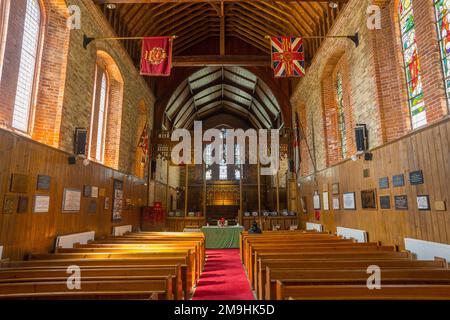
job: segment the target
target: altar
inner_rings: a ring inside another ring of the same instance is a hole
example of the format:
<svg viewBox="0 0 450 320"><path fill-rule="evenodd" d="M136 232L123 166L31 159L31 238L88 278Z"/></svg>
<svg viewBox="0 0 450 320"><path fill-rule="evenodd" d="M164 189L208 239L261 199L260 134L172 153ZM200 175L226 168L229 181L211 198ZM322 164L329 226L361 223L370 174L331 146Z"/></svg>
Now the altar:
<svg viewBox="0 0 450 320"><path fill-rule="evenodd" d="M230 226L226 227L210 226L202 226L202 231L205 235L205 245L207 249L212 249L235 248L239 248L240 233L245 229L241 226Z"/></svg>

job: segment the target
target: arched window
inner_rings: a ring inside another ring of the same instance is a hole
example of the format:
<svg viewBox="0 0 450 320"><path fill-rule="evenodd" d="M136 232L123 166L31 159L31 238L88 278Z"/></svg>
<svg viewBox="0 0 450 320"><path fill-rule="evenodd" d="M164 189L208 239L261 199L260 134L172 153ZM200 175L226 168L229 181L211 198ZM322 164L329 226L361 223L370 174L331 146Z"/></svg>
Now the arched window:
<svg viewBox="0 0 450 320"><path fill-rule="evenodd" d="M0 0L0 82L1 80L4 55L6 39L7 30L8 26L9 4L9 0Z"/></svg>
<svg viewBox="0 0 450 320"><path fill-rule="evenodd" d="M107 71L97 65L96 78L94 90L94 101L92 109L90 132L89 151L89 156L94 159L100 162L104 162L105 138L108 105L109 83Z"/></svg>
<svg viewBox="0 0 450 320"><path fill-rule="evenodd" d="M446 91L447 101L449 101L449 107L450 105L450 41L450 0L434 0L438 33L442 62L444 77Z"/></svg>
<svg viewBox="0 0 450 320"><path fill-rule="evenodd" d="M31 108L33 101L36 73L36 69L38 57L38 47L40 35L41 13L39 2L36 0L27 0L26 4L23 36L17 86L14 107L12 123L13 128L25 132L29 132L29 127Z"/></svg>
<svg viewBox="0 0 450 320"><path fill-rule="evenodd" d="M344 97L343 86L342 75L339 71L336 76L337 110L338 126L340 142L341 142L341 146L342 158L345 159L347 154L347 149L346 128L344 108Z"/></svg>
<svg viewBox="0 0 450 320"><path fill-rule="evenodd" d="M427 124L425 105L423 94L420 65L420 60L418 54L418 50L416 41L414 16L412 0L399 0L398 12L400 23L400 29L404 60L408 95L408 100L410 111L412 128L415 129Z"/></svg>

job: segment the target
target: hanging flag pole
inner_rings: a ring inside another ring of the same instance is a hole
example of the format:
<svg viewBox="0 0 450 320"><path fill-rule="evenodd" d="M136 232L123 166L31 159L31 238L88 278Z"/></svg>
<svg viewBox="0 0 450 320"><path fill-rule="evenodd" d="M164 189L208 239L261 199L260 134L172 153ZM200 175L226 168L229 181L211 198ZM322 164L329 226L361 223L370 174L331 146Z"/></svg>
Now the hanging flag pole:
<svg viewBox="0 0 450 320"><path fill-rule="evenodd" d="M84 35L83 38L83 45L84 49L88 49L87 48L91 42L96 41L100 41L119 40L142 40L147 37L102 37L97 38L91 37L86 36L88 35ZM176 34L171 37L173 39L177 38Z"/></svg>
<svg viewBox="0 0 450 320"><path fill-rule="evenodd" d="M317 39L336 38L343 38L350 39L355 45L357 48L359 45L359 33L357 32L353 35L346 35L328 36L302 36L303 39ZM272 37L268 35L265 36L266 39L270 39Z"/></svg>

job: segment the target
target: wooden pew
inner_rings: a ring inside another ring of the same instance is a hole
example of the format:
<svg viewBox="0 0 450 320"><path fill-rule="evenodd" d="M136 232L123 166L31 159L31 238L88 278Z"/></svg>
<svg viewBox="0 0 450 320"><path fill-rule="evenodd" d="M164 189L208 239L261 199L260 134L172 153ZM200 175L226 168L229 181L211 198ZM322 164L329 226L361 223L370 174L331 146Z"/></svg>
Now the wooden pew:
<svg viewBox="0 0 450 320"><path fill-rule="evenodd" d="M283 252L279 253L275 252L255 252L254 260L254 264L252 268L250 268L249 276L255 289L257 289L257 283L259 267L258 266L258 259L261 258L282 259L284 258L310 260L319 259L327 260L346 259L356 259L360 258L365 259L374 259L372 258L381 259L396 259L400 258L411 259L411 255L407 252L385 251L380 251L376 250L372 251L354 251L354 248L344 248L344 250L335 250L329 251L326 249L319 251L317 247L315 251L298 253L294 251L292 252Z"/></svg>
<svg viewBox="0 0 450 320"><path fill-rule="evenodd" d="M413 285L409 284L387 285L382 286L382 290L369 290L366 285L323 285L301 286L292 286L286 285L279 279L276 283L276 300L294 299L305 300L450 300L450 285Z"/></svg>
<svg viewBox="0 0 450 320"><path fill-rule="evenodd" d="M266 267L265 299L268 300L274 299L276 295L276 283L279 279L286 286L313 285L328 285L332 284L359 285L365 285L369 276L366 269L356 270L358 269L348 270L335 270L331 269L325 270L316 270L272 269ZM386 269L382 268L381 282L382 286L390 284L441 284L450 285L450 270L444 269Z"/></svg>
<svg viewBox="0 0 450 320"><path fill-rule="evenodd" d="M94 291L76 292L70 291L72 292L50 292L28 293L17 293L4 295L0 295L0 299L15 300L158 300L160 296L164 295L164 291Z"/></svg>
<svg viewBox="0 0 450 320"><path fill-rule="evenodd" d="M131 280L143 279L144 280L150 277L173 277L173 295L176 300L182 300L184 299L181 275L181 270L179 266L175 267L171 266L163 268L162 267L132 268L90 268L80 267L82 279L93 278L106 280L121 279L125 278ZM40 269L0 269L0 283L36 282L68 279L67 268L55 268L49 269L44 268Z"/></svg>
<svg viewBox="0 0 450 320"><path fill-rule="evenodd" d="M159 292L158 299L173 300L172 289L172 277L168 277L164 278L143 280L122 280L118 279L112 280L102 280L88 279L82 280L80 289L76 289L77 292L106 292L110 291L119 292L125 292L129 291L136 292ZM62 280L59 280L43 282L32 282L10 283L0 283L0 299L8 299L22 295L26 295L32 293L54 293L75 291L68 288L66 279Z"/></svg>
<svg viewBox="0 0 450 320"><path fill-rule="evenodd" d="M25 270L54 269L66 268L72 265L76 265L82 268L115 268L119 267L124 268L139 268L180 266L182 283L184 295L186 297L193 293L193 278L185 257L151 257L149 258L123 259L119 258L99 259L68 259L58 260L54 259L46 260L16 261L9 261L1 265L1 268L10 268Z"/></svg>
<svg viewBox="0 0 450 320"><path fill-rule="evenodd" d="M163 252L159 251L151 252L119 252L111 253L113 252L101 253L67 253L45 254L31 254L28 259L35 260L52 260L67 259L71 260L76 259L120 259L129 260L147 258L153 257L156 261L161 261L161 259L165 257L170 258L180 258L184 260L182 263L186 265L188 270L185 272L191 276L191 282L190 287L195 286L198 280L199 275L195 273L195 260L193 256L182 249L181 251L171 251Z"/></svg>
<svg viewBox="0 0 450 320"><path fill-rule="evenodd" d="M380 259L376 258L374 259L356 260L352 259L346 260L305 260L285 259L281 260L277 259L259 259L258 270L258 284L257 288L258 298L263 299L265 296L265 290L267 281L266 273L268 269L284 270L288 271L292 270L296 271L323 270L367 270L368 267L372 265L377 265L384 270L390 270L413 269L417 270L438 269L448 269L448 265L445 260L424 261L399 259Z"/></svg>

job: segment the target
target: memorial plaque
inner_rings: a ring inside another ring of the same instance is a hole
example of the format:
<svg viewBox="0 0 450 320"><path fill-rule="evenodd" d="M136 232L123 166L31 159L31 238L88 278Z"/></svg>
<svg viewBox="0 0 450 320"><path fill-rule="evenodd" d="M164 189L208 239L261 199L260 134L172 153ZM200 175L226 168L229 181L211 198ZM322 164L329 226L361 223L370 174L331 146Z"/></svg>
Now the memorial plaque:
<svg viewBox="0 0 450 320"><path fill-rule="evenodd" d="M323 203L323 209L324 211L328 211L329 209L329 194L326 190L326 192L323 192L323 199L322 197Z"/></svg>
<svg viewBox="0 0 450 320"><path fill-rule="evenodd" d="M417 170L419 171L410 172L409 175L410 184L413 185L419 185L424 183L423 173L422 170Z"/></svg>
<svg viewBox="0 0 450 320"><path fill-rule="evenodd" d="M50 176L42 175L38 175L37 180L37 190L50 190L51 182L51 178Z"/></svg>
<svg viewBox="0 0 450 320"><path fill-rule="evenodd" d="M105 197L104 200L104 210L108 210L110 206L109 203L110 201L109 197Z"/></svg>
<svg viewBox="0 0 450 320"><path fill-rule="evenodd" d="M77 189L64 189L62 211L65 212L78 212L80 211L81 201L81 191Z"/></svg>
<svg viewBox="0 0 450 320"><path fill-rule="evenodd" d="M340 201L339 197L333 197L333 209L336 210L340 210Z"/></svg>
<svg viewBox="0 0 450 320"><path fill-rule="evenodd" d="M12 214L16 212L17 206L17 196L13 195L6 195L4 196L3 207L3 211L2 209L3 214Z"/></svg>
<svg viewBox="0 0 450 320"><path fill-rule="evenodd" d="M91 200L89 204L89 206L88 213L95 214L97 211L97 201L95 200Z"/></svg>
<svg viewBox="0 0 450 320"><path fill-rule="evenodd" d="M99 191L99 193L98 193L100 197L104 197L106 194L106 189L102 188L100 188Z"/></svg>
<svg viewBox="0 0 450 320"><path fill-rule="evenodd" d="M380 208L385 210L390 209L391 209L391 205L390 196L380 196Z"/></svg>
<svg viewBox="0 0 450 320"><path fill-rule="evenodd" d="M333 184L332 185L332 194L334 195L338 195L339 193L339 183L335 183Z"/></svg>
<svg viewBox="0 0 450 320"><path fill-rule="evenodd" d="M370 173L369 169L364 169L363 172L363 177L366 178L370 177Z"/></svg>
<svg viewBox="0 0 450 320"><path fill-rule="evenodd" d="M398 174L400 175L394 175L393 178L393 186L396 187L403 187L405 185L404 180L404 175L402 174Z"/></svg>
<svg viewBox="0 0 450 320"><path fill-rule="evenodd" d="M86 197L91 197L92 195L92 187L90 186L84 186L83 192L83 196Z"/></svg>
<svg viewBox="0 0 450 320"><path fill-rule="evenodd" d="M383 177L379 179L379 188L382 189L388 189L389 187L389 177Z"/></svg>
<svg viewBox="0 0 450 320"><path fill-rule="evenodd" d="M402 195L400 196L396 196L394 197L395 207L396 210L408 210L408 202L407 197L406 195Z"/></svg>
<svg viewBox="0 0 450 320"><path fill-rule="evenodd" d="M26 193L28 188L28 180L29 180L27 175L19 174L12 174L11 180L10 191L10 192L19 193Z"/></svg>
<svg viewBox="0 0 450 320"><path fill-rule="evenodd" d="M365 209L376 209L377 207L376 195L376 191L374 190L364 190L366 191L361 191L361 198L362 208Z"/></svg>
<svg viewBox="0 0 450 320"><path fill-rule="evenodd" d="M92 186L91 189L91 197L94 198L98 198L99 194L99 188L95 186Z"/></svg>
<svg viewBox="0 0 450 320"><path fill-rule="evenodd" d="M17 213L27 213L28 209L28 197L21 196L19 197Z"/></svg>
<svg viewBox="0 0 450 320"><path fill-rule="evenodd" d="M321 209L320 196L317 191L316 191L314 195L313 196L313 202L314 208L315 210L319 210Z"/></svg>
<svg viewBox="0 0 450 320"><path fill-rule="evenodd" d="M50 200L50 196L46 195L36 195L34 198L34 203L33 212L36 213L47 213L49 212Z"/></svg>
<svg viewBox="0 0 450 320"><path fill-rule="evenodd" d="M355 192L351 192L349 193L344 193L343 196L343 205L345 210L356 210Z"/></svg>
<svg viewBox="0 0 450 320"><path fill-rule="evenodd" d="M427 195L418 195L417 198L417 205L419 210L423 211L427 211L431 210L430 205L429 196Z"/></svg>

